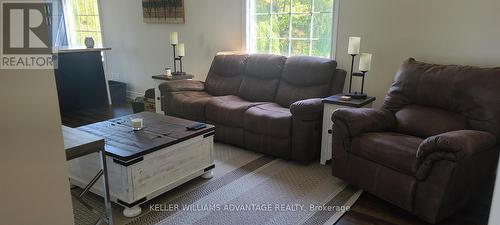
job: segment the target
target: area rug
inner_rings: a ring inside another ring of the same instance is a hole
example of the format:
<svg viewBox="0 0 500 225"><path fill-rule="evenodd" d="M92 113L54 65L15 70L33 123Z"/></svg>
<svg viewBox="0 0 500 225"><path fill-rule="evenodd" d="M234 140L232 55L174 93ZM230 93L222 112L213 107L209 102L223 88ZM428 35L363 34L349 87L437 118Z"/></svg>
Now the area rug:
<svg viewBox="0 0 500 225"><path fill-rule="evenodd" d="M334 224L355 202L359 197L362 191L348 185L339 179L331 176L331 167L313 163L305 165L261 155L253 152L222 144L216 144L214 149L216 162L215 177L209 180L196 179L177 188L142 205L143 213L139 216L131 219L123 217L121 213L122 207L113 204L115 224L137 225L172 224L288 224ZM79 203L74 201L75 224L92 224L97 218ZM87 203L93 205L102 212L102 198L95 195L89 195L86 199Z"/></svg>

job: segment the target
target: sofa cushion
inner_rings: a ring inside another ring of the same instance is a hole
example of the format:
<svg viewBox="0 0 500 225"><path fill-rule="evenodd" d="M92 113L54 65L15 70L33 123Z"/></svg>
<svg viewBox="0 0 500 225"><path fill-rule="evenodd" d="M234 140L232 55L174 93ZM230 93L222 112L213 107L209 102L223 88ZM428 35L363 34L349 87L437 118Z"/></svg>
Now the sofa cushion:
<svg viewBox="0 0 500 225"><path fill-rule="evenodd" d="M266 54L256 54L248 56L248 58L244 77L238 92L238 96L251 101L274 101L275 96L281 74L286 60L285 56Z"/></svg>
<svg viewBox="0 0 500 225"><path fill-rule="evenodd" d="M188 91L186 92L174 92L171 98L170 105L167 110L169 115L176 116L181 116L184 118L191 120L203 122L205 121L205 106L207 102L214 97L205 92L199 91Z"/></svg>
<svg viewBox="0 0 500 225"><path fill-rule="evenodd" d="M372 161L384 166L412 176L415 176L418 166L416 155L417 150L423 139L416 137L398 133L382 132L373 132L371 133L364 133L352 139L351 148L352 153L367 160Z"/></svg>
<svg viewBox="0 0 500 225"><path fill-rule="evenodd" d="M426 138L432 136L452 131L467 129L467 122L465 117L459 114L437 108L433 108L415 105L409 105L396 112L395 115L397 123L397 131L405 134L417 136L422 138Z"/></svg>
<svg viewBox="0 0 500 225"><path fill-rule="evenodd" d="M249 108L244 114L244 129L256 133L263 134L276 137L289 137L291 134L292 119L292 115L289 109L281 106L275 103L266 103L268 104L263 104Z"/></svg>
<svg viewBox="0 0 500 225"><path fill-rule="evenodd" d="M205 89L209 94L218 96L225 95L232 95L237 94L245 71L246 63L248 55L244 54L242 55L219 55L215 56L205 82Z"/></svg>
<svg viewBox="0 0 500 225"><path fill-rule="evenodd" d="M244 147L245 141L245 132L243 128L241 127L236 127L224 125L220 124L216 124L215 131L215 141L233 145L237 146Z"/></svg>
<svg viewBox="0 0 500 225"><path fill-rule="evenodd" d="M293 56L288 58L285 64L280 83L277 92L275 102L284 107L288 107L293 103L299 100L324 97L330 94L331 82L333 79L336 69L337 63L331 59L305 56Z"/></svg>
<svg viewBox="0 0 500 225"><path fill-rule="evenodd" d="M243 119L245 111L251 107L261 104L265 104L262 102L251 102L243 99L237 96L231 95L222 96L211 98L208 102L205 109L206 115L206 121L217 124L221 124L236 127L243 127L244 123Z"/></svg>
<svg viewBox="0 0 500 225"><path fill-rule="evenodd" d="M406 210L412 211L414 200L414 194L417 189L418 184L414 176L408 175L397 171L384 165L375 162L356 155L350 154L348 157L340 159L335 159L335 155L333 155L334 159L332 162L333 171L333 175L356 187L360 188L367 192L373 194L382 199L398 206ZM394 225L399 223L390 223Z"/></svg>
<svg viewBox="0 0 500 225"><path fill-rule="evenodd" d="M291 159L291 144L290 137L282 138L284 137L278 137L267 135L260 133L256 133L249 131L245 129L244 138L245 148L258 152L286 159Z"/></svg>

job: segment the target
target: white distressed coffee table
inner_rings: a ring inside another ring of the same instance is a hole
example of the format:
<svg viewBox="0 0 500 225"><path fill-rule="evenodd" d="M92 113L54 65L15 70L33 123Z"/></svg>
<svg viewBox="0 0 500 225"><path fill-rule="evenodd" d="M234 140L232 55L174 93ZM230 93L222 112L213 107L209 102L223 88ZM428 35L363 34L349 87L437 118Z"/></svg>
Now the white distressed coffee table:
<svg viewBox="0 0 500 225"><path fill-rule="evenodd" d="M208 179L212 177L212 170L214 166L213 147L215 127L210 125L205 128L194 131L188 131L185 127L196 122L149 112L144 112L87 125L76 129L84 131L105 139L106 160L108 169L109 185L111 200L124 207L123 214L128 217L134 217L141 213L140 205L190 180L200 176ZM93 154L69 161L70 183L83 188L100 169L98 154ZM130 118L144 118L144 129L139 131L131 131ZM102 196L104 192L100 185L96 185L91 191Z"/></svg>

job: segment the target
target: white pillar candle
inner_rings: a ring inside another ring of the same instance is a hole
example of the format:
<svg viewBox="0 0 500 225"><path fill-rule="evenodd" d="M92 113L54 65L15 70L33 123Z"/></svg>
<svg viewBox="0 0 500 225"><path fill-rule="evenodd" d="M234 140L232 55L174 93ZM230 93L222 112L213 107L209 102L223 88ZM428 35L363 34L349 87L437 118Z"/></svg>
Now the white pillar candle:
<svg viewBox="0 0 500 225"><path fill-rule="evenodd" d="M364 72L370 71L371 67L372 54L366 53L362 53L360 54L359 69L361 71L366 71Z"/></svg>
<svg viewBox="0 0 500 225"><path fill-rule="evenodd" d="M141 118L135 118L131 119L131 121L133 130L141 130L143 127L143 119Z"/></svg>
<svg viewBox="0 0 500 225"><path fill-rule="evenodd" d="M179 43L181 44L178 44L177 48L178 56L184 57L185 55L185 47L183 43Z"/></svg>
<svg viewBox="0 0 500 225"><path fill-rule="evenodd" d="M176 32L171 32L170 35L170 44L173 45L177 45L178 43L178 33Z"/></svg>
<svg viewBox="0 0 500 225"><path fill-rule="evenodd" d="M348 54L352 55L356 55L359 54L360 49L360 45L361 39L360 37L349 37L349 43L348 50Z"/></svg>

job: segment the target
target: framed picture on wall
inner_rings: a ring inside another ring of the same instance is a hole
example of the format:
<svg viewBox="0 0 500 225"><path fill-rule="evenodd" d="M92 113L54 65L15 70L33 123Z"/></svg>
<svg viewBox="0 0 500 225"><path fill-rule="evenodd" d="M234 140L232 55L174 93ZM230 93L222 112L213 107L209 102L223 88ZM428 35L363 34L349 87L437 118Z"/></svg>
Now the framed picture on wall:
<svg viewBox="0 0 500 225"><path fill-rule="evenodd" d="M142 0L143 12L143 21L146 23L185 23L184 0Z"/></svg>

